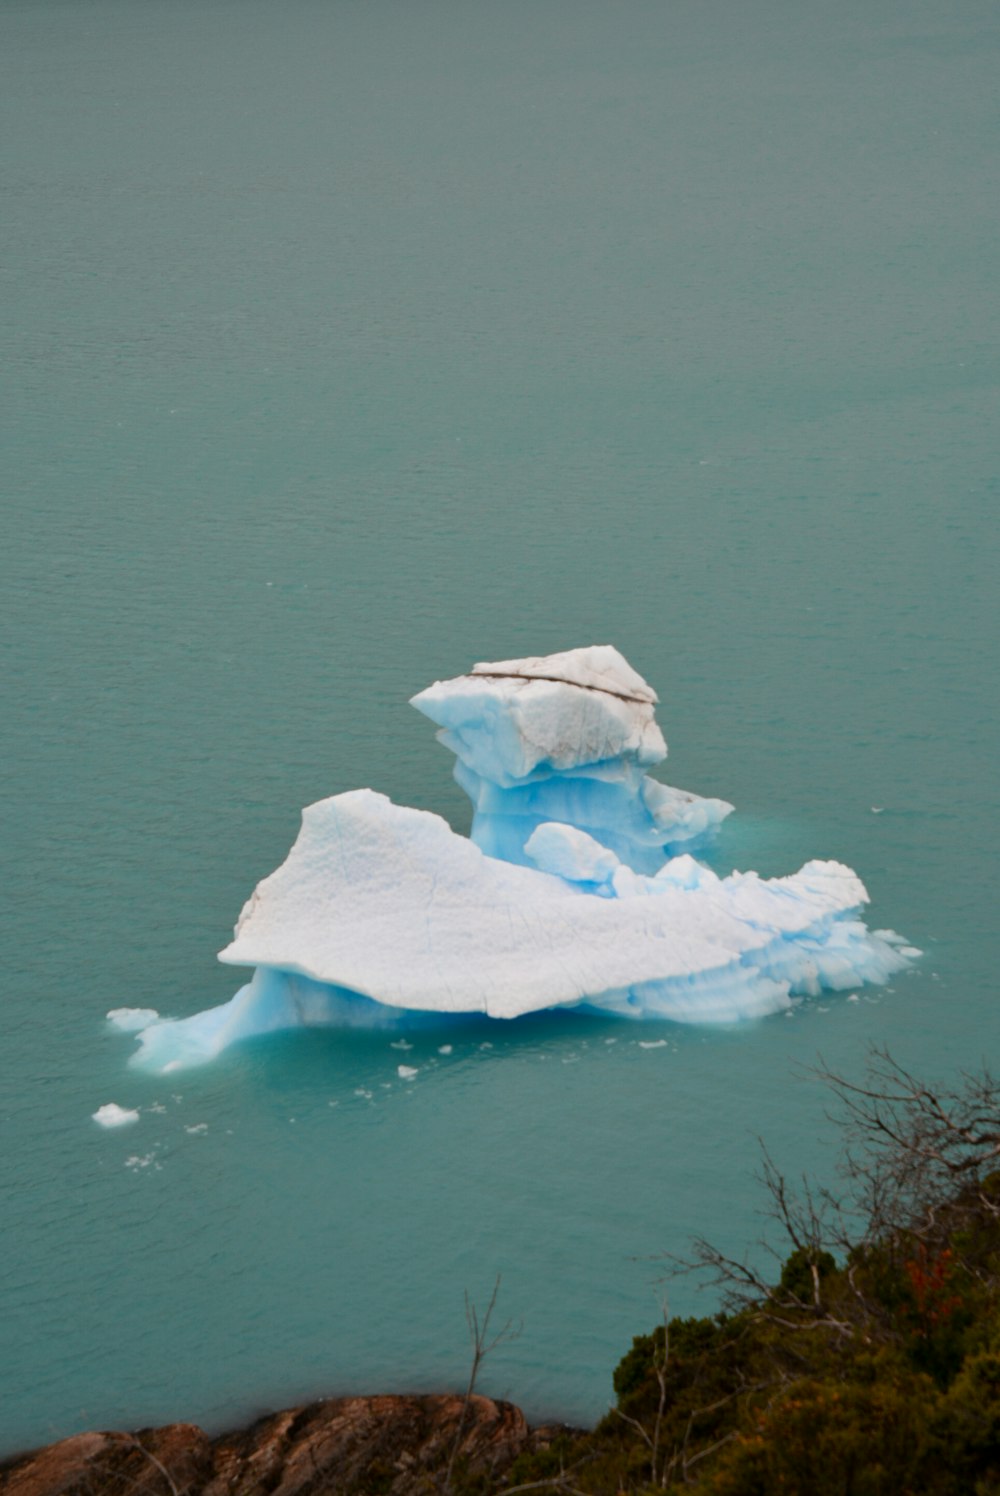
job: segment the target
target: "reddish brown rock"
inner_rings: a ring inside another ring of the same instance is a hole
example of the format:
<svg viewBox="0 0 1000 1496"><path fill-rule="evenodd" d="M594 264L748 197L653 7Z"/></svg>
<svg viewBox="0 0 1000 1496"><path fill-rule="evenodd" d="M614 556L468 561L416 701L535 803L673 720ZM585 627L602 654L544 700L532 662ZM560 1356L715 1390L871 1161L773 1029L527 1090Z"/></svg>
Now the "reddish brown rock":
<svg viewBox="0 0 1000 1496"><path fill-rule="evenodd" d="M202 1430L191 1424L176 1424L133 1434L106 1432L81 1434L40 1450L0 1469L0 1492L7 1496L143 1496L198 1496L213 1473L212 1446Z"/></svg>
<svg viewBox="0 0 1000 1496"><path fill-rule="evenodd" d="M522 1451L547 1445L556 1430L530 1430L516 1406L479 1396L360 1397L332 1399L268 1416L248 1428L210 1441L200 1428L182 1423L131 1434L110 1432L79 1435L0 1466L1 1496L307 1496L350 1495L421 1496L445 1489L449 1466L498 1479Z"/></svg>

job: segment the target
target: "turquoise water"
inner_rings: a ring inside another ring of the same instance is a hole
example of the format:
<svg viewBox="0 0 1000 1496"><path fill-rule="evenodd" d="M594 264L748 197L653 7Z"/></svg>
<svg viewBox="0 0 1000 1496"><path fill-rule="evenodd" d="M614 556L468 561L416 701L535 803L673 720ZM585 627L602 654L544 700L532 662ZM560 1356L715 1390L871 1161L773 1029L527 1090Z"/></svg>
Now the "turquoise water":
<svg viewBox="0 0 1000 1496"><path fill-rule="evenodd" d="M4 0L0 8L0 163L3 172L4 662L6 1033L0 1102L2 1449L83 1429L190 1417L213 1428L308 1394L453 1386L467 1373L463 1290L482 1304L502 1272L500 1310L524 1328L488 1365L483 1386L537 1414L592 1419L608 1404L614 1361L657 1312L657 1254L700 1230L738 1251L758 1233L757 1134L789 1170L828 1167L834 1140L808 1067L819 1054L853 1075L874 1041L931 1075L996 1058L996 606L1000 22L991 3L567 0L323 0ZM303 803L362 784L469 824L445 754L407 696L475 661L612 641L660 691L670 782L736 802L719 859L773 874L828 855L857 866L873 894L873 923L898 928L928 954L894 989L803 1004L794 1015L735 1031L629 1027L563 1015L419 1035L404 1055L384 1037L314 1033L253 1045L170 1083L127 1070L130 1041L105 1029L106 1009L128 1003L184 1015L229 997L238 975L213 963L251 886L285 856ZM135 1127L104 1133L89 1117L108 1100L142 1109ZM708 1307L685 1280L669 1289L676 1312Z"/></svg>

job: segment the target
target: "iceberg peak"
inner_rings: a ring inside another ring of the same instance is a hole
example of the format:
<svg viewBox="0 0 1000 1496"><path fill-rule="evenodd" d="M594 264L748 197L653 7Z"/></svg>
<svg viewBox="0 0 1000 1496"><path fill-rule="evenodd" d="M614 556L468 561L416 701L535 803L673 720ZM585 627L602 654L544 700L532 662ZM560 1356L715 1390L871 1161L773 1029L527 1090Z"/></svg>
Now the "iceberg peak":
<svg viewBox="0 0 1000 1496"><path fill-rule="evenodd" d="M526 844L540 824L556 822L576 827L610 848L622 861L638 872L654 873L669 853L692 848L712 832L732 809L728 802L698 796L660 784L644 772L667 757L667 746L655 718L656 693L613 646L598 645L545 656L476 664L468 674L436 683L413 697L411 704L439 725L438 740L456 755L455 778L475 806L471 839L492 857L533 866Z"/></svg>

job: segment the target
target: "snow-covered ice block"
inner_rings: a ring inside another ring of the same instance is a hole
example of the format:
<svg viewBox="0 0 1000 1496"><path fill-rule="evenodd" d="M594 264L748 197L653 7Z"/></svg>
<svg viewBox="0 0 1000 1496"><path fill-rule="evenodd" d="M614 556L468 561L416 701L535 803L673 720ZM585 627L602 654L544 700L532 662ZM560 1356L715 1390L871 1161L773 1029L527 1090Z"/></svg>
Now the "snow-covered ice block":
<svg viewBox="0 0 1000 1496"><path fill-rule="evenodd" d="M479 776L508 787L526 779L623 758L642 765L653 765L666 757L666 745L653 716L657 695L612 646L595 646L548 656L477 664L469 674L429 686L412 699L412 703L445 730L438 736Z"/></svg>

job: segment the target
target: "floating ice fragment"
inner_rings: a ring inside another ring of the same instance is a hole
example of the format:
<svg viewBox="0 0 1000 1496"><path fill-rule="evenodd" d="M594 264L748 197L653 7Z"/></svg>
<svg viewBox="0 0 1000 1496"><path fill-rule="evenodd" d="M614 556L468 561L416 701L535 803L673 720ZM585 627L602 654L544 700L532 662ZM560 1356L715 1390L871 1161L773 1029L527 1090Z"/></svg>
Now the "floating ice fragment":
<svg viewBox="0 0 1000 1496"><path fill-rule="evenodd" d="M440 726L439 739L456 754L455 776L474 802L472 838L459 837L439 816L398 806L370 789L337 795L305 808L299 835L284 864L259 884L242 911L223 962L257 969L228 1003L185 1020L152 1022L139 1034L138 1062L161 1072L204 1062L239 1040L295 1027L326 1025L409 1028L423 1015L476 1014L509 1019L545 1009L583 1008L617 1016L721 1024L789 1010L795 998L885 981L918 954L892 931L869 931L860 914L869 897L856 873L836 861L811 861L790 877L765 879L752 872L719 877L691 854L733 807L665 786L645 772L666 756L652 689L610 645L477 665L466 676L434 684L413 701Z"/></svg>
<svg viewBox="0 0 1000 1496"><path fill-rule="evenodd" d="M186 1125L184 1129L187 1134L194 1135L202 1135L208 1132L208 1123L198 1123L200 1124Z"/></svg>
<svg viewBox="0 0 1000 1496"><path fill-rule="evenodd" d="M668 1046L668 1041L664 1039L652 1041L638 1041L638 1047L648 1050L664 1048Z"/></svg>
<svg viewBox="0 0 1000 1496"><path fill-rule="evenodd" d="M400 1079L407 1081L413 1080L418 1073L418 1068L400 1064L397 1068L397 1073Z"/></svg>
<svg viewBox="0 0 1000 1496"><path fill-rule="evenodd" d="M403 1051L407 1051L413 1048L412 1044L405 1040L398 1040L390 1043L390 1048Z"/></svg>
<svg viewBox="0 0 1000 1496"><path fill-rule="evenodd" d="M92 1119L105 1128L113 1128L136 1122L139 1118L139 1110L125 1109L114 1103L109 1103L102 1106L92 1115Z"/></svg>
<svg viewBox="0 0 1000 1496"><path fill-rule="evenodd" d="M438 1053L442 1055L449 1055L453 1053L453 1046L450 1044L446 1044L438 1047Z"/></svg>
<svg viewBox="0 0 1000 1496"><path fill-rule="evenodd" d="M112 1026L123 1032L131 1033L140 1031L156 1021L160 1017L156 1009L136 1007L123 1007L108 1011L106 1016Z"/></svg>

